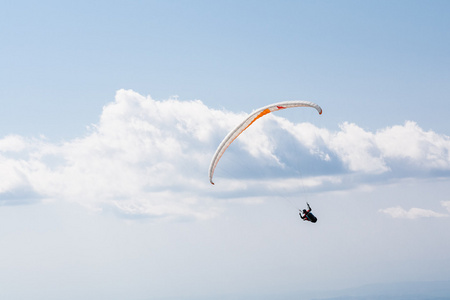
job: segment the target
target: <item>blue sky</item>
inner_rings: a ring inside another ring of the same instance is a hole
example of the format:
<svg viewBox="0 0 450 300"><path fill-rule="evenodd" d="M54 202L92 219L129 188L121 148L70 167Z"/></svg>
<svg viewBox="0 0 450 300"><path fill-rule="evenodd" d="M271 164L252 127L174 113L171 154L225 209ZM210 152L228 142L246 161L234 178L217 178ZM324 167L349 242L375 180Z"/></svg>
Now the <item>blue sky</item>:
<svg viewBox="0 0 450 300"><path fill-rule="evenodd" d="M200 99L210 106L218 108L222 106L234 111L248 111L277 99L301 98L319 100L330 116L336 116L332 122L354 121L366 128L376 129L411 119L419 121L425 129L445 130L441 120L449 108L445 96L448 92L448 36L446 14L448 7L446 1L423 2L419 1L344 2L286 1L278 3L268 1L224 2L192 1L105 1L66 3L48 1L36 2L19 1L2 4L2 92L4 101L2 113L2 128L9 128L11 117L22 134L43 134L57 138L82 134L86 125L97 121L100 108L111 100L116 90L124 87L161 100L177 94L182 99ZM377 111L376 117L367 117L367 109ZM32 130L26 124L28 120L36 124Z"/></svg>
<svg viewBox="0 0 450 300"><path fill-rule="evenodd" d="M445 1L80 1L72 3L56 1L17 1L2 4L0 15L0 210L0 281L6 284L0 290L4 299L81 299L154 299L245 298L282 295L291 300L304 290L324 291L368 284L409 281L450 280L449 191L450 157L449 107L450 71L449 3ZM291 109L263 118L237 140L223 157L216 171L216 186L210 186L207 172L210 159L222 138L251 111L276 101L307 100L319 104L325 112L320 117L313 109ZM308 200L320 221L315 225L300 222L296 210L304 205Z"/></svg>

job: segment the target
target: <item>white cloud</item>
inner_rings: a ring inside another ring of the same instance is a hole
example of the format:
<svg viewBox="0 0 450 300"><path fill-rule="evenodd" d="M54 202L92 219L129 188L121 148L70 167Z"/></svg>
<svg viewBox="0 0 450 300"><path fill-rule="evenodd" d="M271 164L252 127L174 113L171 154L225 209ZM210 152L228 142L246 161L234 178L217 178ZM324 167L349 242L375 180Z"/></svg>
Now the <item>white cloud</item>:
<svg viewBox="0 0 450 300"><path fill-rule="evenodd" d="M340 126L341 131L331 136L328 144L330 149L336 153L348 167L351 171L361 171L378 174L390 170L383 159L379 149L375 143L376 135L370 132L366 132L355 124L345 123Z"/></svg>
<svg viewBox="0 0 450 300"><path fill-rule="evenodd" d="M276 117L280 127L293 136L302 144L309 149L310 154L320 157L324 161L330 161L332 156L337 157L349 171L360 172L366 174L380 174L392 171L397 165L406 168L414 168L419 171L439 170L450 171L450 139L447 135L438 134L432 131L424 131L414 122L408 120L405 124L385 128L376 132L369 132L352 123L344 123L340 125L340 131L334 132L319 128L309 123L302 123L294 124L284 119Z"/></svg>
<svg viewBox="0 0 450 300"><path fill-rule="evenodd" d="M246 114L210 109L199 101L180 101L173 99L157 101L129 90L119 90L114 101L104 107L98 124L94 124L86 136L61 143L52 143L42 138L28 139L15 135L9 135L0 140L0 203L15 203L18 197L70 201L76 202L96 210L111 209L130 215L142 215L158 217L182 217L205 218L213 217L222 209L218 197L241 197L243 192L250 197L262 196L282 190L286 191L286 182L294 182L288 190L297 194L301 187L292 188L298 180L295 165L308 159L320 163L321 170L316 171L316 176L303 178L303 185L319 190L325 185L339 187L346 173L371 174L387 174L401 163L415 166L418 171L441 170L450 171L450 138L430 131L425 132L416 123L408 122L401 126L389 127L374 133L366 131L354 124L343 123L337 133L306 123L293 123L277 115L270 115L255 123L252 129L239 138L229 150L222 160L244 159L237 164L250 166L250 180L232 180L225 177L244 176L240 169L229 171L215 187L210 186L206 173L212 155L225 134L244 118ZM218 166L223 169L228 164L223 160ZM423 213L413 212L403 213L409 216ZM328 169L332 164L335 169L330 173Z"/></svg>
<svg viewBox="0 0 450 300"><path fill-rule="evenodd" d="M450 169L450 138L447 136L440 135L432 131L427 132L422 129L414 122L408 121L402 126L395 126L376 132L375 142L380 151L385 158L398 159L405 159L409 162L418 166L426 168Z"/></svg>
<svg viewBox="0 0 450 300"><path fill-rule="evenodd" d="M20 136L16 135L9 135L0 140L0 152L19 152L25 149L26 147L27 141L26 143L25 139Z"/></svg>
<svg viewBox="0 0 450 300"><path fill-rule="evenodd" d="M395 207L394 207L383 209L381 209L380 212L387 214L394 218L412 219L433 217L436 218L447 217L450 215L446 214L438 213L434 211L420 208L412 208L408 210L406 210L399 206Z"/></svg>
<svg viewBox="0 0 450 300"><path fill-rule="evenodd" d="M450 201L441 201L441 205L445 208L450 212Z"/></svg>

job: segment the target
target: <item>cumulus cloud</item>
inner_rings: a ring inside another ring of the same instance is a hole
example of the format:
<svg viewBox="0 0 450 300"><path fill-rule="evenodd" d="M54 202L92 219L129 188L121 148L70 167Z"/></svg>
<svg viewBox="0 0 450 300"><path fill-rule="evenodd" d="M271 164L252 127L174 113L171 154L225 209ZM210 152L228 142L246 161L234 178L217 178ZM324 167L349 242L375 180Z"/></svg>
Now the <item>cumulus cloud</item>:
<svg viewBox="0 0 450 300"><path fill-rule="evenodd" d="M114 101L104 107L99 122L93 125L85 136L59 143L51 142L42 137L28 139L13 134L0 139L0 203L7 204L44 200L73 201L96 210L110 209L131 216L139 215L156 217L211 218L221 211L221 199L246 196L261 197L282 191L296 193L301 189L297 183L301 174L303 183L315 191L333 188L345 188L345 175L352 174L378 176L389 174L401 167L414 167L417 172L450 171L450 140L448 136L421 129L416 123L411 122L373 132L366 131L355 124L345 123L335 132L306 123L293 123L278 115L269 115L257 122L230 147L219 164L216 174L220 179L214 188L209 183L207 172L211 157L221 140L247 114L209 108L200 101L180 101L173 99L158 101L129 90L118 90ZM308 161L319 167L315 169L302 168ZM286 182L294 183L287 190Z"/></svg>
<svg viewBox="0 0 450 300"><path fill-rule="evenodd" d="M445 208L446 208L449 213L450 211L450 201L441 201L441 205Z"/></svg>
<svg viewBox="0 0 450 300"><path fill-rule="evenodd" d="M422 168L450 169L450 141L449 137L438 134L432 131L425 131L419 127L416 123L409 121L402 126L395 126L379 131L375 139L377 146L385 158L397 159L403 159Z"/></svg>
<svg viewBox="0 0 450 300"><path fill-rule="evenodd" d="M411 219L424 218L428 218L432 217L436 218L447 217L450 215L440 213L430 210L419 208L412 208L408 210L406 210L399 206L395 207L394 207L383 209L381 209L380 212L390 215L393 218Z"/></svg>

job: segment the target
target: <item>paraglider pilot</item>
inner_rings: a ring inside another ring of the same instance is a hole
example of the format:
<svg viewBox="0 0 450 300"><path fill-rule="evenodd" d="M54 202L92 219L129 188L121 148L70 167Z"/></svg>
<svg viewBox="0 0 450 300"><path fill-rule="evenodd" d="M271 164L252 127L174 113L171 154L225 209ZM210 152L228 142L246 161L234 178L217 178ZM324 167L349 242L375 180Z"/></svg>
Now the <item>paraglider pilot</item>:
<svg viewBox="0 0 450 300"><path fill-rule="evenodd" d="M310 203L307 203L308 209L309 210L303 209L303 216L301 209L299 214L301 218L305 221L309 221L313 223L315 223L317 222L317 218L311 213L311 209L312 210L309 204Z"/></svg>

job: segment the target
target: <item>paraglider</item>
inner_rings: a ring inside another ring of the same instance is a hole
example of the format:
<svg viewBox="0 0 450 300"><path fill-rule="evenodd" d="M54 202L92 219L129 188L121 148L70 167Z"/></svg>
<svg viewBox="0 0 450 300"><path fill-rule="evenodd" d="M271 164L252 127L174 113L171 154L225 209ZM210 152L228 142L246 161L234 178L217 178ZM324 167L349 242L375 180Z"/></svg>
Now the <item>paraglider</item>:
<svg viewBox="0 0 450 300"><path fill-rule="evenodd" d="M322 110L320 106L312 102L306 101L286 101L269 105L261 108L252 113L237 126L227 134L227 135L222 141L214 154L209 167L209 177L210 183L214 185L213 178L214 172L217 165L220 159L227 149L239 135L252 125L255 121L264 116L272 112L288 108L299 107L309 107L313 108L317 110L319 114L322 114ZM313 223L317 223L317 219L311 212L311 207L307 202L308 210L304 209L303 214L301 209L299 214L302 219Z"/></svg>
<svg viewBox="0 0 450 300"><path fill-rule="evenodd" d="M302 212L301 209L299 214L301 218L305 221L309 221L313 223L315 223L317 222L317 218L311 213L311 209L312 210L309 204L307 202L308 210L304 209L303 210ZM303 211L303 216L302 214Z"/></svg>
<svg viewBox="0 0 450 300"><path fill-rule="evenodd" d="M272 112L288 108L299 107L310 107L315 108L322 115L322 110L320 106L314 103L307 101L286 101L269 105L261 108L257 110L251 114L241 123L228 133L228 134L223 140L218 147L211 161L209 169L209 177L210 183L214 185L213 178L214 172L217 165L220 159L226 150L237 137L257 120L262 117Z"/></svg>

